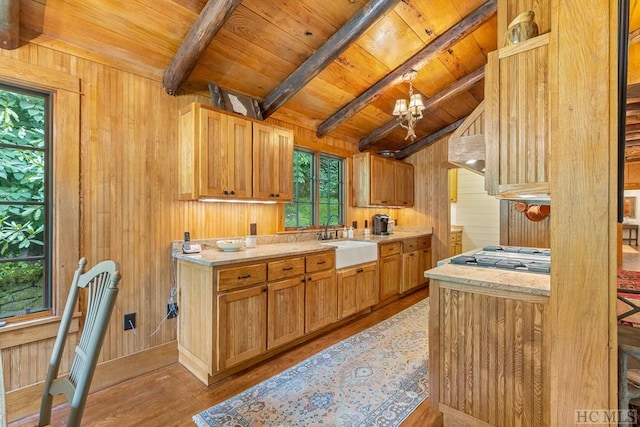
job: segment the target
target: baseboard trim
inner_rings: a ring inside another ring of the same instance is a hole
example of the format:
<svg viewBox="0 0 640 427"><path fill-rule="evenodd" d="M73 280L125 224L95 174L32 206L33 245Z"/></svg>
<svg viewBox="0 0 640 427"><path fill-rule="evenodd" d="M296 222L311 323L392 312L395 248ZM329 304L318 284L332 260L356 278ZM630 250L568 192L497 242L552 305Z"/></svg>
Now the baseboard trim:
<svg viewBox="0 0 640 427"><path fill-rule="evenodd" d="M177 362L178 361L177 340L126 356L98 364L92 381L91 392L92 393ZM43 381L29 386L8 392L6 396L7 422L12 422L39 413L43 385ZM62 403L63 398L54 399L54 405Z"/></svg>

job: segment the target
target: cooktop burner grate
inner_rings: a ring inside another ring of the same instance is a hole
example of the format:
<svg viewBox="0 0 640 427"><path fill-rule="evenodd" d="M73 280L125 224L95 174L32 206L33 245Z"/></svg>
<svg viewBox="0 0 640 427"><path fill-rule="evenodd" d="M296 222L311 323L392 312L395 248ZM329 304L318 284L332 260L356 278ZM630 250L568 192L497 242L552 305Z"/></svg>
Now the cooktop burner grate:
<svg viewBox="0 0 640 427"><path fill-rule="evenodd" d="M483 267L548 274L550 273L550 250L524 247L504 246L488 246L475 253L466 254L451 258L451 264L479 267Z"/></svg>

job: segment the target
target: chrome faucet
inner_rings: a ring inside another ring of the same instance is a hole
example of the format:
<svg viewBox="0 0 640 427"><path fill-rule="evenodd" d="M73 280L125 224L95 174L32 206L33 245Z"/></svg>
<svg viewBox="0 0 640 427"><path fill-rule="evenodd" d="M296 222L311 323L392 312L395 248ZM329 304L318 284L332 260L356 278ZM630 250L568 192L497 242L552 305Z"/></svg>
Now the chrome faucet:
<svg viewBox="0 0 640 427"><path fill-rule="evenodd" d="M328 217L324 227L323 241L329 239L328 232L328 228L331 218L336 218L336 220L340 220L339 219L338 215L333 214Z"/></svg>

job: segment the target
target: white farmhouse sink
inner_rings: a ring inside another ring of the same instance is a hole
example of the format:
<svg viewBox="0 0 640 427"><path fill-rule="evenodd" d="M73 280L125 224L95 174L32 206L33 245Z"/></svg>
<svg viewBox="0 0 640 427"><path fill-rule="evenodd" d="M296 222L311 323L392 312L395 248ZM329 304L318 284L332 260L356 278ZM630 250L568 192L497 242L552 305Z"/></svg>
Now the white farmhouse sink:
<svg viewBox="0 0 640 427"><path fill-rule="evenodd" d="M335 240L337 241L321 243L322 245L335 247L336 263L336 269L342 268L364 263L376 261L378 253L377 243L373 242L369 242L352 240Z"/></svg>

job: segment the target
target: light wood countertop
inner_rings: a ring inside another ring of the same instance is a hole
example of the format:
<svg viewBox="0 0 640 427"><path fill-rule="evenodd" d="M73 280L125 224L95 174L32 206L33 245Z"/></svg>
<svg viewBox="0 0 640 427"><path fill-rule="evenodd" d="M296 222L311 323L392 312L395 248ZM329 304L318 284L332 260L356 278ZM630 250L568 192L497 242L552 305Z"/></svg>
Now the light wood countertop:
<svg viewBox="0 0 640 427"><path fill-rule="evenodd" d="M540 296L549 296L550 292L550 276L538 273L520 272L495 268L477 267L464 266L446 263L429 270L425 271L424 275L428 278L441 281L441 286L447 287L447 283L452 283L465 286L478 288L478 291L491 291L514 292Z"/></svg>
<svg viewBox="0 0 640 427"><path fill-rule="evenodd" d="M205 249L201 252L197 254L184 254L180 252L174 252L173 257L177 259L188 261L211 267L232 264L265 260L277 257L286 257L330 250L335 250L334 247L324 245L321 243L330 243L334 240L319 241L315 240L307 241L266 244L259 244L254 248L244 248L236 252L224 252L218 249ZM425 230L415 231L397 231L391 235L383 236L372 235L367 239L361 236L348 240L365 241L370 241L379 244L387 243L425 235L431 235L433 231L429 228Z"/></svg>

